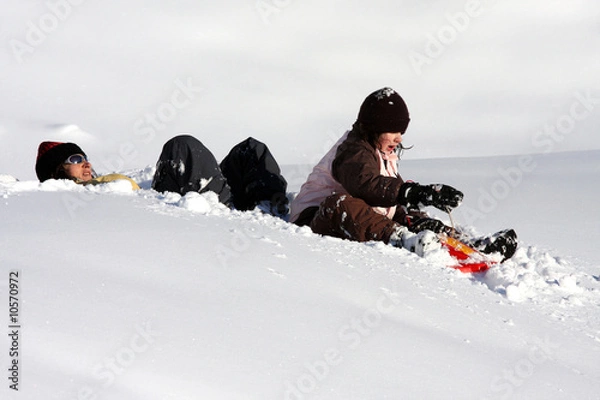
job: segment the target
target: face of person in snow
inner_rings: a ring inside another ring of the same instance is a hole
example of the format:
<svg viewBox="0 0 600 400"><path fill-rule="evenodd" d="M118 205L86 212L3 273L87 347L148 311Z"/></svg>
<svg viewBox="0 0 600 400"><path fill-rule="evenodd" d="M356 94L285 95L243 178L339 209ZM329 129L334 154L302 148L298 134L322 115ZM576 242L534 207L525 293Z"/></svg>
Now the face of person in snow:
<svg viewBox="0 0 600 400"><path fill-rule="evenodd" d="M395 151L397 147L402 141L402 133L383 133L378 136L377 143L378 149L384 153L389 154Z"/></svg>
<svg viewBox="0 0 600 400"><path fill-rule="evenodd" d="M92 168L91 164L84 155L78 154L70 156L62 165L62 168L68 178L78 180L84 181L88 181L93 178L92 173Z"/></svg>

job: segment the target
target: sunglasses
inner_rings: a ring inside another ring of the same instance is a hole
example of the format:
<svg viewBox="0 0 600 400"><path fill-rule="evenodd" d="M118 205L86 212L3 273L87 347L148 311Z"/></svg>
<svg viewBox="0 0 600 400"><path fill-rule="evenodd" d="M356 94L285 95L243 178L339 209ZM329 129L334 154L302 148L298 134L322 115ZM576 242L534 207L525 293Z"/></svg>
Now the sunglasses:
<svg viewBox="0 0 600 400"><path fill-rule="evenodd" d="M66 164L79 164L85 162L89 161L88 160L87 156L80 154L74 154L67 158L63 163Z"/></svg>

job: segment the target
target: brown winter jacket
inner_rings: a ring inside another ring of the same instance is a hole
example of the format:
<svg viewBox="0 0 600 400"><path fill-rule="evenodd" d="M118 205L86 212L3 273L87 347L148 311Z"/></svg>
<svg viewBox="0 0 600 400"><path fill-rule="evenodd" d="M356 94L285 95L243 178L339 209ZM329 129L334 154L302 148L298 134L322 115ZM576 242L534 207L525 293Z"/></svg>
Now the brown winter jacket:
<svg viewBox="0 0 600 400"><path fill-rule="evenodd" d="M380 163L375 148L364 139L360 137L356 130L352 130L345 141L338 148L337 153L332 165L332 175L348 192L352 196L363 200L372 207L391 207L398 204L398 196L400 187L405 181L400 177L387 177L380 174ZM398 220L398 213L394 219Z"/></svg>

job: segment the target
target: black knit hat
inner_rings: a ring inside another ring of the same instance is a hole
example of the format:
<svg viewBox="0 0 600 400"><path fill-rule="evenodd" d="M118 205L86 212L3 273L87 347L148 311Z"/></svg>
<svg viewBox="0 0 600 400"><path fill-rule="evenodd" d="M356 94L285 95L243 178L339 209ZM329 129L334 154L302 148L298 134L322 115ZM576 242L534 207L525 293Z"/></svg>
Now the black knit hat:
<svg viewBox="0 0 600 400"><path fill-rule="evenodd" d="M42 142L38 148L38 153L35 168L38 179L42 182L49 179L56 178L55 174L58 167L71 155L78 154L86 155L80 147L73 143L49 142Z"/></svg>
<svg viewBox="0 0 600 400"><path fill-rule="evenodd" d="M404 101L396 91L388 87L385 87L370 94L361 105L357 120L362 126L367 131L375 133L405 133L410 120L408 109Z"/></svg>

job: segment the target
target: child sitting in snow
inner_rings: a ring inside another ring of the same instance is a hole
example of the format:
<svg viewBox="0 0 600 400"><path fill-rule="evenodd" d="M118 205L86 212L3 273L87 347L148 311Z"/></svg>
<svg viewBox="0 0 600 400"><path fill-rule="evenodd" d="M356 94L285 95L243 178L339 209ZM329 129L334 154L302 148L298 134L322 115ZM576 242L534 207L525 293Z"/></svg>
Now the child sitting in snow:
<svg viewBox="0 0 600 400"><path fill-rule="evenodd" d="M342 137L314 168L298 194L291 204L290 221L302 226L308 225L315 233L358 241L376 240L404 247L421 255L440 246L437 233L452 233L452 229L448 228L440 220L430 218L420 210L420 206L433 206L444 211L449 211L458 206L463 198L463 193L450 186L441 184L425 185L403 180L397 170L397 150L402 149L402 140L410 120L407 106L399 94L391 88L383 88L370 94L361 105L357 119L351 130L345 133ZM510 257L516 248L516 236L509 235L508 249L504 239L493 243L482 241L477 244L481 251L487 252L506 251L505 258Z"/></svg>
<svg viewBox="0 0 600 400"><path fill-rule="evenodd" d="M160 192L169 191L184 195L192 190L201 193L212 191L218 195L221 202L240 210L249 210L259 206L264 210L278 216L286 215L288 201L286 195L287 183L281 175L279 166L265 144L252 138L247 139L234 147L219 166L213 154L198 140L191 135L179 135L167 141L163 147L152 183L152 188ZM84 151L74 143L44 142L39 145L35 169L40 182L50 179L71 179L80 184L97 184L124 179L130 182L134 190L140 189L138 184L130 178L121 174L111 174L103 176L97 176Z"/></svg>

